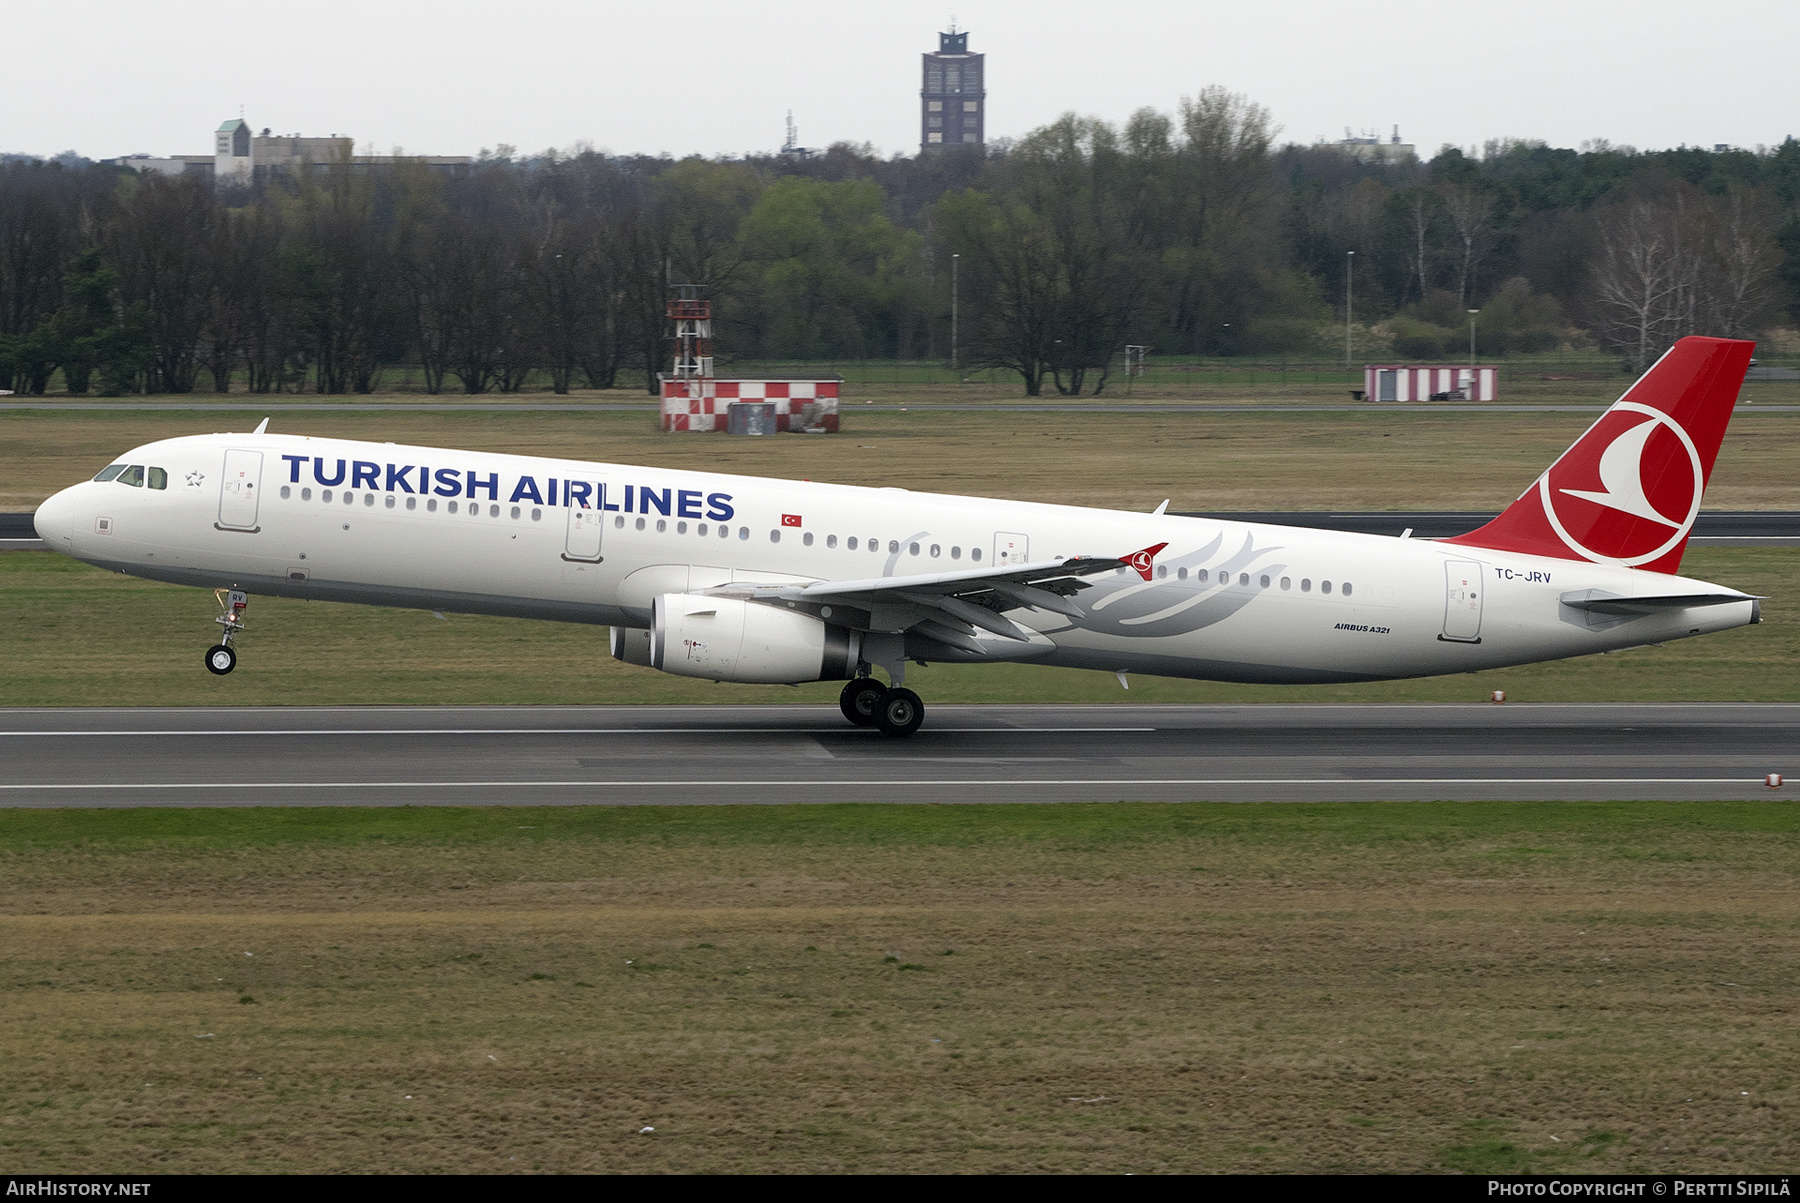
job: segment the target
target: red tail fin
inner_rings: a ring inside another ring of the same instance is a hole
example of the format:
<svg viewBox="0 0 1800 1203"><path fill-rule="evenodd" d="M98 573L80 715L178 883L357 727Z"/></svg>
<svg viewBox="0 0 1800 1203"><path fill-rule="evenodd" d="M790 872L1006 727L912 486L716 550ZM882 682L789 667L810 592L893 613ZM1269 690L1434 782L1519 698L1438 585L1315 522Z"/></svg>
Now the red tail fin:
<svg viewBox="0 0 1800 1203"><path fill-rule="evenodd" d="M1754 347L1754 342L1688 336L1680 340L1507 510L1478 530L1442 542L1567 559L1583 559L1676 574Z"/></svg>

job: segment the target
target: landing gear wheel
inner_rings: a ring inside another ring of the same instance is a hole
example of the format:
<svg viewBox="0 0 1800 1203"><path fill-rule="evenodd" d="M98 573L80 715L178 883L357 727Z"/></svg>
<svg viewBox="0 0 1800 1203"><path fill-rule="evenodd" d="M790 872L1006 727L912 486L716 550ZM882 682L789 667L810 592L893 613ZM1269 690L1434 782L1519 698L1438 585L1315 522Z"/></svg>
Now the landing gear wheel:
<svg viewBox="0 0 1800 1203"><path fill-rule="evenodd" d="M208 649L205 654L205 665L211 673L222 676L230 673L235 667L237 659L235 651L227 645L219 644Z"/></svg>
<svg viewBox="0 0 1800 1203"><path fill-rule="evenodd" d="M919 696L906 688L894 688L887 691L876 711L879 728L883 734L892 737L909 737L920 728L924 715L924 706Z"/></svg>
<svg viewBox="0 0 1800 1203"><path fill-rule="evenodd" d="M888 688L872 677L863 677L851 681L844 688L840 696L840 707L847 720L858 726L876 726L879 720L878 715L882 700L889 692Z"/></svg>

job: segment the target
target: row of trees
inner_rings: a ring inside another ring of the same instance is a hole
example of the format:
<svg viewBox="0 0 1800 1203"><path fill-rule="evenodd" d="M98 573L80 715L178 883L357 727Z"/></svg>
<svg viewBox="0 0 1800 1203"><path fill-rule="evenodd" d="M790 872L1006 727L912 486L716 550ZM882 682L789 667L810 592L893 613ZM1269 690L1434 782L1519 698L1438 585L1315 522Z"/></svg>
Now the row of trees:
<svg viewBox="0 0 1800 1203"><path fill-rule="evenodd" d="M669 283L703 283L714 301L720 350L746 358L945 358L1018 371L1028 391L1099 392L1123 343L1197 355L1321 352L1348 304L1405 355L1439 355L1457 344L1468 308L1482 308L1482 347L1491 354L1593 338L1638 367L1687 332L1750 336L1793 317L1800 301L1800 142L1753 154L1490 143L1479 157L1448 148L1426 163L1359 160L1333 147L1277 147L1278 130L1260 105L1211 87L1167 114L1145 109L1120 126L1070 115L1013 143L884 160L847 145L814 157L675 161L582 154L490 158L453 177L407 161L379 171L340 162L234 189L85 163L0 162L0 383L19 391L189 392L197 387L369 392L394 364L414 364L428 390L514 391L544 376L558 392L638 381L651 390L668 353L663 308ZM953 278L961 317L957 347L950 341Z"/></svg>

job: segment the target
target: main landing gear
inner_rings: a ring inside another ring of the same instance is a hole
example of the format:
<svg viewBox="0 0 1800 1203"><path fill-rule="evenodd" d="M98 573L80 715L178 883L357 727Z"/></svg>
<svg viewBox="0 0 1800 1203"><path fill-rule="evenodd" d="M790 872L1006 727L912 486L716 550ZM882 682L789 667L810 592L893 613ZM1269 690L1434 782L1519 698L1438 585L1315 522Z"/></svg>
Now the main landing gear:
<svg viewBox="0 0 1800 1203"><path fill-rule="evenodd" d="M924 715L924 704L916 693L902 687L888 687L871 677L860 677L848 683L840 695L840 707L846 718L854 725L878 727L885 736L896 737L910 736L920 728Z"/></svg>
<svg viewBox="0 0 1800 1203"><path fill-rule="evenodd" d="M243 614L248 602L247 594L242 591L219 589L214 591L224 614L214 620L224 628L222 642L207 649L203 660L207 670L216 675L226 675L233 671L237 662L236 652L231 645L235 636L245 629Z"/></svg>

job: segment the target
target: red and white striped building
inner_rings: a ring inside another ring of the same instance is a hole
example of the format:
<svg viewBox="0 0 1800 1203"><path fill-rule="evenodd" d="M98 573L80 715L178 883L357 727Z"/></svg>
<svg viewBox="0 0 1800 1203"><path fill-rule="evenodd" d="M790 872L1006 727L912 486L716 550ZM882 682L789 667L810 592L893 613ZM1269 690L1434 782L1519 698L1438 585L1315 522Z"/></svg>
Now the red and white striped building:
<svg viewBox="0 0 1800 1203"><path fill-rule="evenodd" d="M772 416L774 432L805 431L837 433L840 379L727 380L713 377L711 303L702 297L700 285L674 285L675 295L669 299L665 316L672 322L676 353L671 373L661 374L661 429L666 432L730 432L730 412L734 405L757 406L761 412L739 416L756 418L739 429L744 433L768 433L767 417Z"/></svg>
<svg viewBox="0 0 1800 1203"><path fill-rule="evenodd" d="M822 429L829 433L837 433L840 380L736 380L662 376L662 429L666 432L727 432L729 406L742 402L765 402L773 404L776 428L780 432Z"/></svg>
<svg viewBox="0 0 1800 1203"><path fill-rule="evenodd" d="M1365 369L1365 396L1372 401L1397 402L1439 400L1492 401L1497 399L1497 366L1399 365L1367 365Z"/></svg>

